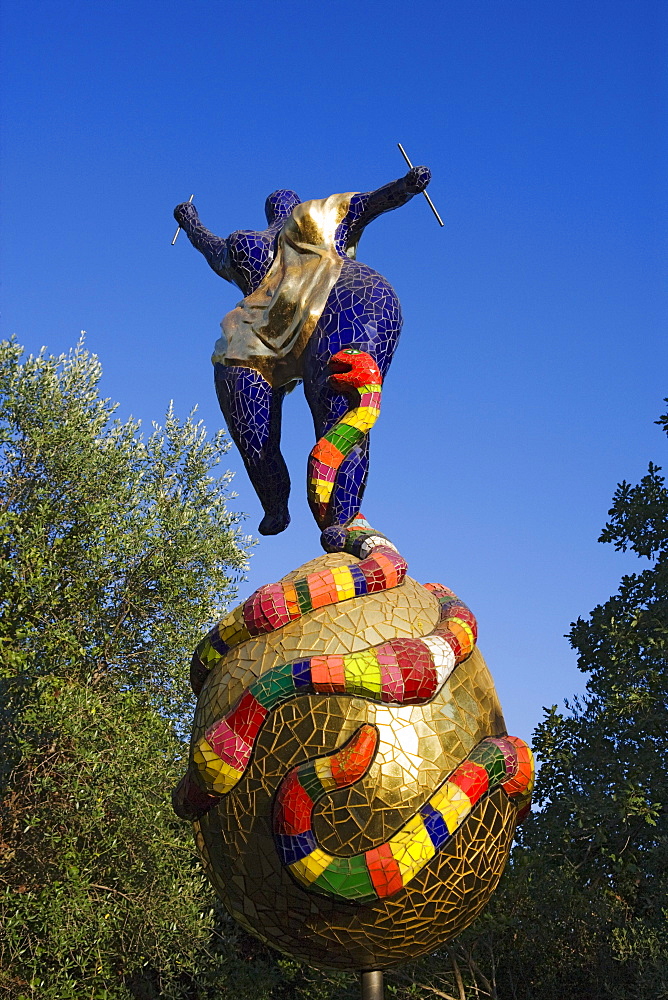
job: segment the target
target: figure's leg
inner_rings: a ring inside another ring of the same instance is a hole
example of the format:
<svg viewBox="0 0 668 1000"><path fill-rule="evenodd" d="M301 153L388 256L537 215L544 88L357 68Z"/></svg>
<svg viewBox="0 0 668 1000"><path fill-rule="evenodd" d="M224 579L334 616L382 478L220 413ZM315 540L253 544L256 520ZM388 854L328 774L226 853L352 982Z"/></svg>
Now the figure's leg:
<svg viewBox="0 0 668 1000"><path fill-rule="evenodd" d="M371 355L377 364L384 379L398 342L402 323L400 305L392 288L380 275L357 262L345 261L339 279L331 292L316 329L304 353L303 368L305 394L312 413L317 439L321 438L353 405L347 396L331 389L328 384L330 357L346 347L354 347ZM330 514L335 524L343 524L359 512L368 472L369 440L368 436L349 453L339 469L331 501Z"/></svg>
<svg viewBox="0 0 668 1000"><path fill-rule="evenodd" d="M339 278L331 292L314 334L305 351L305 359L313 374L324 385L328 376L326 365L332 355L347 347L353 347L369 353L377 364L382 376L386 376L400 337L402 322L400 304L392 288L380 275L356 261L345 261Z"/></svg>
<svg viewBox="0 0 668 1000"><path fill-rule="evenodd" d="M351 407L350 397L329 387L327 380L331 372L328 366L329 356L325 362L321 351L313 351L305 364L304 373L305 395L313 416L316 439L322 438L345 414ZM359 513L368 475L369 451L369 439L368 434L347 456L339 468L329 506L329 524L345 524Z"/></svg>
<svg viewBox="0 0 668 1000"><path fill-rule="evenodd" d="M276 534L284 530L289 523L288 502L290 487L289 473L280 450L282 404L285 393L285 388L273 389L260 373L253 369L239 366L227 366L217 363L215 367L215 383L218 400L230 433L241 454L251 482L266 513L258 529L263 535Z"/></svg>
<svg viewBox="0 0 668 1000"><path fill-rule="evenodd" d="M346 524L359 513L361 506L367 481L369 464L369 435L360 444L355 446L344 462L339 470L330 505L330 523L338 525Z"/></svg>

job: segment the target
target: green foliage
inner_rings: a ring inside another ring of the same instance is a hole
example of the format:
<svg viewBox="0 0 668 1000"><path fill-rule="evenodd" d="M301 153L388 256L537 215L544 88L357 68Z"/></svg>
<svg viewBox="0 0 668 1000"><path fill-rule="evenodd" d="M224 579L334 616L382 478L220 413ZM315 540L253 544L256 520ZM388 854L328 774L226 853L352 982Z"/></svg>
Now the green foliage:
<svg viewBox="0 0 668 1000"><path fill-rule="evenodd" d="M190 418L181 423L170 408L164 424L143 441L136 423L113 421L114 407L98 395L100 364L79 345L70 355L28 357L14 341L0 344L0 676L2 788L0 854L0 988L8 997L44 1000L266 996L281 972L261 955L250 964L242 958L243 938L216 906L193 849L189 827L172 814L169 794L184 768L183 730L188 730L194 704L186 680L190 654L201 634L224 610L246 561L247 540L239 536L238 517L227 511L229 473L217 479L211 473L228 446L220 434L208 441L204 428Z"/></svg>
<svg viewBox="0 0 668 1000"><path fill-rule="evenodd" d="M22 362L22 349L12 341L3 343L0 356L0 542L4 556L0 573L3 610L1 637L5 675L35 678L57 670L79 682L102 683L105 677L150 694L155 703L173 714L187 711L192 705L181 658L203 626L226 606L237 571L246 564L236 525L238 518L226 511L227 474L217 481L209 473L228 446L220 432L209 442L201 423L179 421L169 406L164 428L156 427L146 442L138 435L136 422L111 422L115 407L98 395L100 364L80 346L68 356L50 357L43 352Z"/></svg>
<svg viewBox="0 0 668 1000"><path fill-rule="evenodd" d="M219 433L210 441L200 423L168 415L145 441L134 422L114 422L112 405L98 396L99 364L80 346L68 356L24 358L18 344L0 344L0 822L0 994L12 1000L223 1000L340 1000L358 991L355 977L317 972L272 952L237 929L216 903L194 852L189 829L172 812L168 793L182 774L193 703L186 679L191 648L232 599L249 543L226 507L230 477L211 474L228 444ZM388 1000L431 997L512 1000L658 1000L668 997L668 679L668 488L657 465L636 486L620 483L601 540L649 561L646 569L623 578L618 593L571 627L570 638L587 679L587 695L561 710L549 709L533 740L541 765L536 792L537 809L524 825L499 891L475 927L428 959L390 972L385 979ZM668 432L668 413L657 422Z"/></svg>
<svg viewBox="0 0 668 1000"><path fill-rule="evenodd" d="M569 638L578 655L578 666L588 675L586 695L560 711L553 705L534 735L534 748L541 763L534 799L538 808L523 826L507 872L487 914L457 943L460 960L466 968L467 956L479 962L491 984L488 992L505 1000L560 1000L564 997L592 1000L651 1000L668 997L668 645L668 488L658 466L652 464L638 486L620 483L600 540L634 552L651 563L639 573L624 576L617 594L572 625ZM657 421L668 434L668 414Z"/></svg>

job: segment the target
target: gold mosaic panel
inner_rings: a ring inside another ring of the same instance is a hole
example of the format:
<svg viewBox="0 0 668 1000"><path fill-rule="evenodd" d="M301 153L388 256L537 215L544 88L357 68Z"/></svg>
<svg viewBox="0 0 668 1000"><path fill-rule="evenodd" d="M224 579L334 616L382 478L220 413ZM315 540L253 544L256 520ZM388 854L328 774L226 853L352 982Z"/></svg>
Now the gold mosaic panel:
<svg viewBox="0 0 668 1000"><path fill-rule="evenodd" d="M350 787L338 789L316 804L313 826L320 846L330 854L351 856L383 844L424 805L431 793L485 737L505 734L505 724L490 674L478 649L458 666L435 697L424 705L388 705L340 695L303 695L272 710L259 734L250 765L238 785L195 824L196 840L210 878L228 910L246 929L274 947L315 965L345 969L386 967L430 951L465 928L486 904L501 875L513 836L518 809L498 787L478 803L456 833L408 885L394 895L366 904L343 902L305 890L279 861L272 833L272 806L280 783L291 768L341 747L365 722L378 727L379 747L367 775ZM419 637L431 631L439 617L437 598L409 577L402 586L318 609L272 633L252 639L231 650L207 678L198 703L193 741L227 712L249 684L275 666L316 655L350 653L390 639ZM292 579L352 562L349 554L337 553L316 558L284 578Z"/></svg>

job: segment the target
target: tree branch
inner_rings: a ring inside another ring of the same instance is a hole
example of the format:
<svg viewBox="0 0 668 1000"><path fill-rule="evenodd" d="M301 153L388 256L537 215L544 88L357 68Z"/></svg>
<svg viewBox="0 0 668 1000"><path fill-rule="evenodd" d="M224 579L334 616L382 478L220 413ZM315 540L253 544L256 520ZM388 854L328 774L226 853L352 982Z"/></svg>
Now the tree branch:
<svg viewBox="0 0 668 1000"><path fill-rule="evenodd" d="M387 975L391 975L407 981L413 985L445 1000L461 1000L461 998L457 998L438 989L430 985L418 981L411 976L396 969L387 970Z"/></svg>

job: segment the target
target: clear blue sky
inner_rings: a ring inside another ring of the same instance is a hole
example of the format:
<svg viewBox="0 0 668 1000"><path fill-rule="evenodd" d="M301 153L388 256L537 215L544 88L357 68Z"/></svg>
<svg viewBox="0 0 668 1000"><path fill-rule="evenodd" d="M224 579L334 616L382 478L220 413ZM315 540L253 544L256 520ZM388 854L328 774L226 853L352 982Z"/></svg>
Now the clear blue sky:
<svg viewBox="0 0 668 1000"><path fill-rule="evenodd" d="M372 466L364 513L399 546L417 580L438 580L454 588L479 616L481 647L495 675L511 732L528 737L546 705L559 702L584 686L564 634L572 620L609 596L635 560L596 543L617 481L639 479L650 458L662 464L666 446L654 422L668 393L665 304L659 278L667 211L659 186L665 178L667 6L644 0L457 0L416 4L261 0L111 0L105 3L5 0L3 20L3 335L14 333L29 350L70 348L82 328L104 367L103 391L144 423L161 418L171 397L182 415L195 404L210 430L220 425L209 359L220 319L241 296L215 275L183 237L172 249L172 207L193 193L203 221L218 234L263 226L263 200L274 188L291 186L305 199L379 186L404 172L396 141L434 172L430 191L447 225L439 229L422 198L374 223L360 244L359 257L392 280L404 305L404 332L385 390L383 414L372 435ZM306 506L302 482L313 431L299 390L287 400L284 437L294 483L293 524L285 534L258 544L243 595L319 553L318 533ZM237 471L238 504L253 531L261 513L235 452L225 462Z"/></svg>

